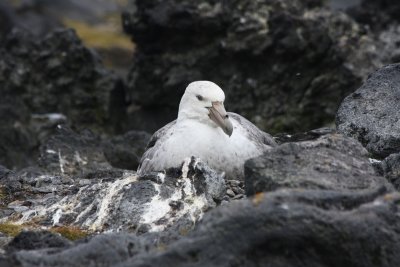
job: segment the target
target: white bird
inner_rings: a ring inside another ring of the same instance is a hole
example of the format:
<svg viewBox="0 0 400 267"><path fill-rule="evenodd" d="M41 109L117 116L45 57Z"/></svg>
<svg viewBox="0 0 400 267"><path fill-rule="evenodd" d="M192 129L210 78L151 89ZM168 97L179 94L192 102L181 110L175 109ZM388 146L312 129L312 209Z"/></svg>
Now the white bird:
<svg viewBox="0 0 400 267"><path fill-rule="evenodd" d="M181 166L185 159L194 156L198 158L216 171L225 173L226 178L244 180L244 164L246 160L262 155L276 145L274 139L268 134L262 131L249 121L235 113L227 113L224 107L225 94L219 86L209 81L197 81L189 84L180 102L178 118L157 131L152 137L142 157L138 170L139 175L154 171L162 171L168 168Z"/></svg>

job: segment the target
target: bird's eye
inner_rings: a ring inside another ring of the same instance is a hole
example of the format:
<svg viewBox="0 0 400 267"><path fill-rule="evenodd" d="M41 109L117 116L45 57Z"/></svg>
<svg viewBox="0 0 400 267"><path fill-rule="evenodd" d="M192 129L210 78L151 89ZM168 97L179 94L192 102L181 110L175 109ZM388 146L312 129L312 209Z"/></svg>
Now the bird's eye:
<svg viewBox="0 0 400 267"><path fill-rule="evenodd" d="M197 99L200 101L204 100L203 99L203 96L199 95L196 95Z"/></svg>

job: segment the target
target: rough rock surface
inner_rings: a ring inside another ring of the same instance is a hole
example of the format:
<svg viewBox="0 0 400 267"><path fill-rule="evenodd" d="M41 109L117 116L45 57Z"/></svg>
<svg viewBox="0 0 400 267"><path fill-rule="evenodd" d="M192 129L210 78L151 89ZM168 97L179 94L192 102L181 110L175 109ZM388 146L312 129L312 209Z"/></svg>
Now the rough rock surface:
<svg viewBox="0 0 400 267"><path fill-rule="evenodd" d="M163 246L158 241L157 237L143 237L139 238L133 234L123 233L113 233L111 234L99 235L94 237L88 241L76 243L75 246L59 249L55 248L32 251L20 251L15 253L9 258L4 260L4 266L35 266L50 267L72 266L76 267L93 266L114 266L140 253L145 253L152 248L158 245Z"/></svg>
<svg viewBox="0 0 400 267"><path fill-rule="evenodd" d="M380 64L376 59L376 48L366 31L345 14L331 11L300 1L284 0L252 1L248 0L226 1L157 1L135 0L133 8L124 14L124 25L126 32L130 33L137 46L134 62L129 78L129 94L136 108L132 110L130 115L132 123L137 123L137 118L152 115L160 120L158 125L141 125L151 130L155 130L176 116L176 107L183 92L189 81L205 79L214 81L224 89L227 96L226 105L228 110L240 113L268 132L308 130L332 122L339 103L345 96L356 88L371 70Z"/></svg>
<svg viewBox="0 0 400 267"><path fill-rule="evenodd" d="M14 29L0 45L0 85L2 97L0 99L0 118L2 122L0 126L0 163L9 168L18 168L33 165L38 153L36 148L54 132L55 126L60 123L65 123L78 128L88 128L111 132L120 130L120 120L124 115L124 91L122 83L118 78L103 67L99 58L93 52L82 45L73 30L60 30L50 34L43 38L36 38L24 31Z"/></svg>
<svg viewBox="0 0 400 267"><path fill-rule="evenodd" d="M374 170L367 157L368 153L356 140L335 133L330 129L321 129L280 139L285 143L274 149L271 154L246 162L246 170L254 184L224 179L195 158L187 159L180 169L170 169L163 173L149 173L141 176L100 164L107 161L94 144L102 140L87 132L80 136L64 127L40 150L51 155L45 161L48 169L29 168L16 172L0 168L1 183L16 198L4 202L0 224L6 222L50 229L57 226L78 227L91 233L107 231L123 231L123 233L100 234L73 242L46 232L23 232L9 243L0 259L0 264L7 266L107 266L229 266L237 264L247 266L395 266L400 262L397 252L400 239L397 214L400 197L383 176L374 176ZM59 150L63 156L54 158L47 150ZM92 161L91 165L81 164L82 160ZM60 163L67 167L61 172Z"/></svg>
<svg viewBox="0 0 400 267"><path fill-rule="evenodd" d="M395 0L376 1L374 0L362 0L360 5L351 8L348 12L356 21L367 28L371 29L373 34L375 35L376 43L382 57L382 61L386 64L396 63L400 62L400 19L398 15L400 11L400 2Z"/></svg>
<svg viewBox="0 0 400 267"><path fill-rule="evenodd" d="M400 153L396 153L398 154L392 154L386 158L382 161L378 163L378 167L380 174L385 176L385 178L393 184L397 190L400 190Z"/></svg>
<svg viewBox="0 0 400 267"><path fill-rule="evenodd" d="M104 148L103 150L106 158L111 165L116 168L136 170L139 164L141 157L144 152L148 142L150 141L151 135L145 132L141 131L130 131L122 135L117 135L110 138L104 141Z"/></svg>
<svg viewBox="0 0 400 267"><path fill-rule="evenodd" d="M82 131L78 134L65 125L58 125L55 132L40 148L40 153L39 164L49 172L55 174L60 173L70 175L77 175L81 177L90 177L92 173L104 170L111 170L112 167L121 169L136 170L143 152L147 143L150 139L150 135L144 132L136 131L132 131L128 132L123 135L117 135L109 138L103 137L103 138L91 131L87 130Z"/></svg>
<svg viewBox="0 0 400 267"><path fill-rule="evenodd" d="M391 185L382 177L376 176L375 171L369 161L367 151L354 139L337 134L324 135L317 140L294 143L287 143L275 148L265 155L247 161L245 165L245 186L247 195L253 195L258 192L274 191L280 188L301 188L325 190L350 191L369 190L376 188L384 187L391 188Z"/></svg>
<svg viewBox="0 0 400 267"><path fill-rule="evenodd" d="M149 174L143 177L139 177L134 173L113 170L92 172L90 177L75 177L62 174L57 175L44 174L28 175L22 178L20 173L10 174L1 183L19 198L7 204L9 213L0 220L4 222L11 222L19 224L32 224L48 227L61 226L70 226L93 232L110 230L111 231L122 230L139 233L158 231L171 227L177 227L176 234L180 231L189 231L206 210L221 202L225 194L225 183L222 176L217 174L202 163L190 158L183 166L181 170L171 169L165 174L161 173ZM13 185L18 180L19 186Z"/></svg>
<svg viewBox="0 0 400 267"><path fill-rule="evenodd" d="M361 4L349 10L349 13L360 23L369 25L374 31L379 31L393 23L396 22L400 23L400 19L399 15L400 11L400 5L399 1L395 0L385 0L381 1L371 0L362 0Z"/></svg>
<svg viewBox="0 0 400 267"><path fill-rule="evenodd" d="M149 173L139 177L135 172L113 168L106 159L102 144L103 140L87 130L79 135L65 126L59 126L57 132L41 149L41 167L29 167L14 172L0 165L1 200L0 219L0 231L17 228L26 229L48 229L52 231L62 228L89 234L107 231L111 232L124 231L140 235L151 232L159 232L157 238L158 242L165 243L175 240L191 231L206 211L214 207L226 199L226 187L224 178L195 158L188 158L179 169L170 169L163 173ZM52 234L30 232L19 235L6 249L7 253L23 249L49 248L53 252L53 247L62 246L58 239L54 239ZM8 237L0 238L1 248L10 241ZM137 136L132 132L132 137Z"/></svg>
<svg viewBox="0 0 400 267"><path fill-rule="evenodd" d="M400 194L388 194L381 198L376 198L379 192L341 193L329 191L295 190L283 190L268 194L260 194L253 198L237 201L217 208L206 214L196 229L187 236L165 247L154 238L144 235L137 237L127 234L100 235L87 242L77 244L73 247L57 250L20 251L13 254L7 261L26 266L87 266L89 257L93 265L110 266L232 266L236 265L249 266L357 266L369 267L376 266L396 266L400 264L398 253L400 241L398 230L400 226L397 213L399 209ZM99 256L91 257L95 253Z"/></svg>
<svg viewBox="0 0 400 267"><path fill-rule="evenodd" d="M154 255L144 255L138 256L119 266L156 266L161 264L165 266L231 266L237 264L248 266L374 266L393 266L400 263L397 253L399 238L396 232L399 227L395 210L398 210L398 194L386 196L386 199L379 199L372 203L364 202L372 199L365 196L359 196L352 200L360 200L356 205L346 207L346 197L355 197L351 195L331 195L325 199L329 204L324 202L320 203L313 201L321 193L310 191L301 192L286 191L265 195L261 195L256 198L233 203L229 206L220 207L206 215L203 222L190 237L184 239L169 247L167 251L158 253ZM247 238L238 237L238 233L242 236ZM336 204L336 208L331 207Z"/></svg>
<svg viewBox="0 0 400 267"><path fill-rule="evenodd" d="M21 250L31 250L47 248L55 248L68 247L72 245L72 242L67 239L60 236L56 234L46 231L23 231L18 235L7 245L6 250L9 252Z"/></svg>
<svg viewBox="0 0 400 267"><path fill-rule="evenodd" d="M90 131L84 131L78 134L66 126L59 125L55 134L48 139L40 148L40 153L39 164L50 173L66 175L77 175L80 177L85 177L91 173L103 170L111 169L111 165L108 162L104 154L101 144L101 138Z"/></svg>
<svg viewBox="0 0 400 267"><path fill-rule="evenodd" d="M362 143L370 153L377 157L383 158L391 154L400 152L400 64L393 64L382 68L370 76L363 86L345 98L338 111L336 122L338 131L346 135L354 137Z"/></svg>
<svg viewBox="0 0 400 267"><path fill-rule="evenodd" d="M6 39L0 50L2 60L0 66L0 84L3 94L20 98L29 109L31 113L41 114L52 113L63 113L73 125L91 127L99 126L108 127L114 126L112 118L118 115L121 111L123 100L122 90L120 81L102 66L100 59L90 50L83 46L73 30L58 30L37 41L33 36L25 32L14 30Z"/></svg>
<svg viewBox="0 0 400 267"><path fill-rule="evenodd" d="M296 133L292 134L285 133L281 133L274 136L275 141L279 144L291 142L294 142L309 141L317 139L322 136L329 134L333 134L336 133L336 129L329 128L323 127L325 128L320 128L312 130L305 132Z"/></svg>
<svg viewBox="0 0 400 267"><path fill-rule="evenodd" d="M195 158L187 158L180 168L138 176L134 171L149 134L135 131L120 134L133 125L122 125L125 105L124 91L119 79L105 70L95 54L81 45L74 32L62 30L37 40L20 31L13 31L7 38L0 37L0 183L0 266L34 267L89 266L258 266L284 267L371 266L400 266L400 246L399 193L399 151L380 161L369 159L367 150L355 140L326 127L298 134L280 134L275 138L281 145L268 154L246 163L248 178L245 182L227 180ZM357 86L368 70L380 61L371 40L368 31L356 24L347 15L324 9L322 0L204 1L156 1L135 0L129 12L124 15L125 27L138 43L138 50L129 80L131 104L128 109L133 124L140 123L143 128L157 128L176 114L176 102L187 81L193 79L213 79L225 88L232 111L238 111L266 129L275 123L272 131L302 129L329 122L339 100ZM375 97L384 99L387 108L399 95L390 90L400 79L385 68L370 78L375 81ZM385 131L399 125L394 122L399 109L392 105L387 116L378 117ZM0 32L9 31L13 17L0 17ZM356 103L354 110L364 108L366 117L380 100L371 104ZM388 51L398 29L392 27L384 42ZM381 146L393 147L393 141L379 136ZM0 2L0 15L5 7Z"/></svg>

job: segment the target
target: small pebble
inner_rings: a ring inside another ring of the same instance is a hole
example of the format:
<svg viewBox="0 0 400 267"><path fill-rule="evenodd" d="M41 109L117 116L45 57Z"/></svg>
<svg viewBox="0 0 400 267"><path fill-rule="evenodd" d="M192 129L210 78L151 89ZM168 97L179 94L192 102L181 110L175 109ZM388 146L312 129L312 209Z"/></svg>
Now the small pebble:
<svg viewBox="0 0 400 267"><path fill-rule="evenodd" d="M241 199L245 197L244 196L243 194L239 194L235 196L234 195L233 200Z"/></svg>
<svg viewBox="0 0 400 267"><path fill-rule="evenodd" d="M231 197L234 197L235 195L235 193L230 189L229 188L226 192L227 195Z"/></svg>
<svg viewBox="0 0 400 267"><path fill-rule="evenodd" d="M92 180L88 179L80 179L79 182L80 187L81 186L90 185L92 182Z"/></svg>
<svg viewBox="0 0 400 267"><path fill-rule="evenodd" d="M230 185L235 186L239 186L241 182L237 180L229 180L227 181Z"/></svg>
<svg viewBox="0 0 400 267"><path fill-rule="evenodd" d="M245 190L241 188L238 188L237 192L235 193L240 194L245 194Z"/></svg>
<svg viewBox="0 0 400 267"><path fill-rule="evenodd" d="M234 187L231 187L232 191L236 194L238 194L238 192L240 189L240 188L236 186L232 186Z"/></svg>

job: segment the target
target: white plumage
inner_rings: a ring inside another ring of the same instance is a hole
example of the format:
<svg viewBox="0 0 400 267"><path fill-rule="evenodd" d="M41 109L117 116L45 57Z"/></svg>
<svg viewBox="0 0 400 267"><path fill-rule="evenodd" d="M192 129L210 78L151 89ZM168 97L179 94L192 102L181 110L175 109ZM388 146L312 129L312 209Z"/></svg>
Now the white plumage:
<svg viewBox="0 0 400 267"><path fill-rule="evenodd" d="M249 159L263 154L277 144L270 135L260 130L250 122L238 114L226 112L223 104L225 96L221 88L214 83L207 81L197 81L188 85L179 105L178 118L157 131L151 138L146 151L142 157L138 172L142 174L152 171L162 171L168 168L181 166L185 159L192 156L199 158L212 168L220 172L224 172L229 179L244 179L244 162Z"/></svg>

